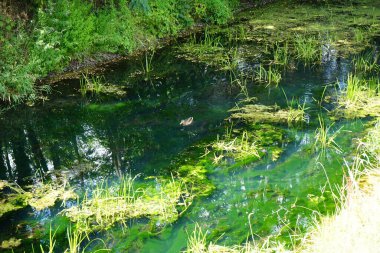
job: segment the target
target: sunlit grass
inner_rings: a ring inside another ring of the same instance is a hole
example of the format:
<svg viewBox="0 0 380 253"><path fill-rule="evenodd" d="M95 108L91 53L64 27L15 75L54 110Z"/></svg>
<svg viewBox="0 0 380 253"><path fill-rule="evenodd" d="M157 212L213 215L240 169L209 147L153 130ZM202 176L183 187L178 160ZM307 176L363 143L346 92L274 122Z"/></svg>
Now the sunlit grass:
<svg viewBox="0 0 380 253"><path fill-rule="evenodd" d="M262 66L260 65L259 69L255 71L255 77L257 81L265 83L269 85L273 84L277 86L280 82L282 78L281 74L276 68L272 68L272 66L269 66L269 69L267 70Z"/></svg>
<svg viewBox="0 0 380 253"><path fill-rule="evenodd" d="M275 42L275 48L273 54L273 60L275 64L278 64L286 66L289 64L290 58L290 54L289 49L288 42L284 42L286 43L282 46L277 42L276 44Z"/></svg>
<svg viewBox="0 0 380 253"><path fill-rule="evenodd" d="M316 130L314 140L315 138L314 144L313 146L315 151L319 153L318 156L321 157L327 156L326 155L327 150L333 150L338 153L341 153L342 151L338 144L337 144L335 140L341 130L341 128L337 130L333 131L334 122L333 124L327 125L321 115L318 117L319 121L319 125L320 125Z"/></svg>
<svg viewBox="0 0 380 253"><path fill-rule="evenodd" d="M94 76L90 77L89 75L85 74L83 74L81 79L80 80L80 91L83 96L87 94L89 92L96 94L98 94L104 90L104 78L99 76Z"/></svg>
<svg viewBox="0 0 380 253"><path fill-rule="evenodd" d="M362 71L366 72L379 71L380 69L380 67L377 62L378 62L379 57L377 53L373 51L365 53L364 53L354 56L352 60L352 63L356 71Z"/></svg>
<svg viewBox="0 0 380 253"><path fill-rule="evenodd" d="M313 63L320 62L322 54L321 47L320 43L319 43L318 39L311 36L307 37L302 35L297 35L294 40L294 44L296 56L299 59L305 61L305 63Z"/></svg>

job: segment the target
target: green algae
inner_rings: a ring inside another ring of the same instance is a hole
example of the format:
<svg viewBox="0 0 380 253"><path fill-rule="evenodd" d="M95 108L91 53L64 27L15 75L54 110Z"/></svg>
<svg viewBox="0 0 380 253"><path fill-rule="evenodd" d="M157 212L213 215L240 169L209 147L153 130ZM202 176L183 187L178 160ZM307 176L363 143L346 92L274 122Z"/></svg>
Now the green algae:
<svg viewBox="0 0 380 253"><path fill-rule="evenodd" d="M76 229L86 233L97 231L110 229L116 223L124 224L128 219L145 217L151 219L153 224L163 227L177 220L180 215L190 206L194 197L188 190L183 182L179 179L166 180L162 179L158 181L156 185L149 186L141 188L135 188L134 179L127 177L122 179L116 185L110 186L103 184L98 185L92 192L90 196L86 195L82 201L77 205L63 210L62 214L66 216L76 224Z"/></svg>
<svg viewBox="0 0 380 253"><path fill-rule="evenodd" d="M58 201L62 201L64 205L65 202L71 199L76 199L77 197L76 193L71 189L67 189L66 185L54 184L45 184L41 183L33 187L30 193L32 197L28 200L28 204L32 207L39 211L53 206Z"/></svg>
<svg viewBox="0 0 380 253"><path fill-rule="evenodd" d="M0 201L0 217L7 213L11 212L30 206L39 211L45 209L54 205L58 200L64 202L70 199L76 198L76 194L71 189L67 189L66 185L44 183L40 183L29 187L31 191L26 191L16 184L14 183L9 183L5 181L1 181L0 195L1 196ZM10 193L5 193L1 192L4 188L9 188Z"/></svg>
<svg viewBox="0 0 380 253"><path fill-rule="evenodd" d="M206 39L202 40L191 39L188 43L179 46L178 52L179 56L194 62L201 62L222 69L233 54L238 62L252 61L252 60L261 62L270 61L271 54L278 55L278 44L286 44L286 61L279 61L275 59L274 63L281 64L285 66L291 63L290 58L297 59L306 63L320 63L324 56L334 55L347 56L351 54L360 52L367 46L371 44L371 38L379 33L380 27L377 21L380 16L379 4L373 1L366 0L355 4L355 6L334 4L320 6L316 5L300 4L294 2L290 4L283 1L240 14L240 22L224 28L216 27L211 27L207 30Z"/></svg>
<svg viewBox="0 0 380 253"><path fill-rule="evenodd" d="M287 123L287 124L296 123L300 123L304 121L305 112L301 109L282 109L276 105L272 106L268 106L259 104L248 104L241 107L231 109L230 112L232 112L231 119L236 119L251 123L278 123L282 124Z"/></svg>
<svg viewBox="0 0 380 253"><path fill-rule="evenodd" d="M0 248L5 249L10 249L15 248L21 245L21 239L17 239L13 237L8 240L2 241L0 245Z"/></svg>

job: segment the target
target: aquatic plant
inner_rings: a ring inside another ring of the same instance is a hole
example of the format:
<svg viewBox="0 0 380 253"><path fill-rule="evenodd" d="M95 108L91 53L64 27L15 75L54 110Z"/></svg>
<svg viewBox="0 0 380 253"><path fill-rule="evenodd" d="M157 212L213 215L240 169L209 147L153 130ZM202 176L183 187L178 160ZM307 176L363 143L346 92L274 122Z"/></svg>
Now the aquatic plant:
<svg viewBox="0 0 380 253"><path fill-rule="evenodd" d="M320 44L316 38L311 36L296 35L294 40L294 44L296 56L298 59L302 60L306 63L304 64L312 63L316 63L320 61L321 59L322 53Z"/></svg>
<svg viewBox="0 0 380 253"><path fill-rule="evenodd" d="M233 80L232 79L232 84L237 86L240 90L240 96L241 94L244 98L244 99L248 101L250 98L247 86L247 77L244 77L241 73L238 77Z"/></svg>
<svg viewBox="0 0 380 253"><path fill-rule="evenodd" d="M380 70L380 66L378 64L379 56L376 52L372 51L371 51L364 53L354 56L352 60L352 63L356 71L362 71L367 72L378 71Z"/></svg>
<svg viewBox="0 0 380 253"><path fill-rule="evenodd" d="M248 135L250 134L246 131L243 131L241 135L237 137L233 138L230 136L225 136L225 138L221 139L218 137L216 141L212 144L212 148L215 152L215 156L220 158L213 160L217 163L223 159L221 158L229 157L233 158L237 160L245 159L249 157L255 157L260 158L259 147L253 137Z"/></svg>
<svg viewBox="0 0 380 253"><path fill-rule="evenodd" d="M3 194L0 199L0 217L9 212L24 208L29 205L39 211L40 211L48 207L52 206L59 200L64 202L77 196L68 186L64 184L48 183L37 183L34 185L26 188L30 188L30 190L25 190L15 183L11 183L4 181L0 181L0 194L6 187L9 193Z"/></svg>
<svg viewBox="0 0 380 253"><path fill-rule="evenodd" d="M240 120L252 123L284 123L286 124L290 122L295 123L299 123L304 121L304 117L306 108L303 104L298 108L293 108L293 107L286 109L282 109L278 106L274 105L275 106L267 106L259 104L248 104L241 107L234 108L229 111L233 113L229 116L233 119Z"/></svg>
<svg viewBox="0 0 380 253"><path fill-rule="evenodd" d="M277 86L280 82L282 78L281 75L281 73L276 69L271 67L270 65L268 70L266 70L261 64L259 68L259 69L255 71L255 79L261 82L267 83L269 85L274 84Z"/></svg>
<svg viewBox="0 0 380 253"><path fill-rule="evenodd" d="M76 224L76 229L85 233L101 230L105 230L111 227L116 223L125 224L125 221L132 218L147 217L164 226L177 220L180 214L179 210L185 211L189 206L194 196L190 193L180 179L164 180L157 181L157 187L135 188L134 178L127 176L121 179L116 185L109 185L105 182L97 185L95 189L85 195L82 201L75 206L66 209L61 212Z"/></svg>
<svg viewBox="0 0 380 253"><path fill-rule="evenodd" d="M142 73L143 73L145 77L145 81L149 80L151 76L152 70L153 72L152 61L155 53L154 49L151 54L148 57L148 52L145 53L145 59L144 63L141 63L142 67Z"/></svg>
<svg viewBox="0 0 380 253"><path fill-rule="evenodd" d="M334 124L334 123L331 124L327 126L325 123L323 118L319 114L318 118L320 126L316 129L314 139L315 139L313 147L315 151L319 153L317 157L325 157L327 153L327 150L331 149L338 153L341 153L342 151L338 144L334 141L340 132L342 128L337 129L333 132L332 126L333 128Z"/></svg>
<svg viewBox="0 0 380 253"><path fill-rule="evenodd" d="M356 153L352 161L345 161L345 168L347 171L344 176L343 185L338 188L338 194L334 197L338 203L334 214L324 217L315 221L313 227L304 237L301 245L297 248L305 252L323 252L330 251L355 252L359 251L368 252L375 252L379 246L378 235L378 228L380 224L380 220L378 216L368 216L369 213L380 208L379 196L380 190L380 185L379 176L380 174L378 161L371 159L380 157L380 144L378 139L373 143L373 136L380 137L380 130L378 121L363 139L358 142Z"/></svg>
<svg viewBox="0 0 380 253"><path fill-rule="evenodd" d="M338 101L339 107L333 113L340 117L353 118L360 117L364 117L369 115L376 116L380 116L380 98L379 93L380 81L378 78L374 77L367 79L360 78L359 76L349 73L346 81L347 85L346 89L342 94L338 96Z"/></svg>
<svg viewBox="0 0 380 253"><path fill-rule="evenodd" d="M290 54L288 44L286 41L282 47L277 41L275 44L275 48L273 54L274 59L273 60L275 64L286 66L289 64L290 58Z"/></svg>
<svg viewBox="0 0 380 253"><path fill-rule="evenodd" d="M195 224L195 227L190 236L188 236L187 247L185 252L188 253L200 253L207 252L206 240L206 236L202 231L201 226L200 228L199 224Z"/></svg>
<svg viewBox="0 0 380 253"><path fill-rule="evenodd" d="M83 96L87 94L89 92L96 94L98 94L103 91L104 87L104 77L99 76L95 76L89 77L89 75L87 74L83 74L81 79L80 80L80 91L82 95Z"/></svg>

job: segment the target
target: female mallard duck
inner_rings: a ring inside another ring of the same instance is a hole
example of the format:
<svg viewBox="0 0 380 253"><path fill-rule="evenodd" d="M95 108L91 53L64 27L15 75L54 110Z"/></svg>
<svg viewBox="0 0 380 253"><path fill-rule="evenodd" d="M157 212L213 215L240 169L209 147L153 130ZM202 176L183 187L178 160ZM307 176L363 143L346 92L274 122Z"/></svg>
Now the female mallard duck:
<svg viewBox="0 0 380 253"><path fill-rule="evenodd" d="M193 122L193 117L189 117L189 118L181 120L180 123L181 126L188 126L192 124Z"/></svg>

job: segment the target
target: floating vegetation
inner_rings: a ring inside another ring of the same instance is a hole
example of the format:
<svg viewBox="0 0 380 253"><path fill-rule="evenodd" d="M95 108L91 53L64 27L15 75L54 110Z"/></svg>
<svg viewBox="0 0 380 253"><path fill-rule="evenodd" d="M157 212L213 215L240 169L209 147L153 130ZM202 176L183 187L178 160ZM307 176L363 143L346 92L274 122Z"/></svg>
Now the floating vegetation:
<svg viewBox="0 0 380 253"><path fill-rule="evenodd" d="M0 247L2 249L10 249L15 248L21 245L21 241L22 241L21 239L17 239L13 237L8 240L5 240L1 242Z"/></svg>
<svg viewBox="0 0 380 253"><path fill-rule="evenodd" d="M180 166L177 172L181 178L182 182L187 185L190 190L191 188L191 193L196 196L208 196L215 188L211 181L207 178L207 169L205 164L207 164L206 158L205 160L200 160L198 164L194 165L184 165Z"/></svg>
<svg viewBox="0 0 380 253"><path fill-rule="evenodd" d="M62 213L69 218L72 222L76 223L76 229L85 233L110 229L116 222L125 225L127 219L145 217L151 219L156 226L163 227L177 220L181 213L185 211L190 205L194 196L188 190L186 186L180 179L164 180L165 179L158 180L156 185L144 188L136 188L135 179L130 177L124 177L117 183L113 185L109 185L105 182L97 185L95 189L87 193L83 199L75 206L63 210Z"/></svg>
<svg viewBox="0 0 380 253"><path fill-rule="evenodd" d="M255 79L260 82L266 83L269 85L273 84L277 86L280 82L282 78L281 75L281 73L276 69L271 67L270 65L268 70L267 70L262 66L260 65L259 69L255 71Z"/></svg>
<svg viewBox="0 0 380 253"><path fill-rule="evenodd" d="M322 54L321 47L319 42L316 38L311 36L307 37L302 35L297 35L295 38L294 43L296 55L297 58L304 61L306 65L308 63L313 63L320 62Z"/></svg>
<svg viewBox="0 0 380 253"><path fill-rule="evenodd" d="M89 75L87 74L83 74L81 79L80 80L80 91L82 95L83 96L87 94L89 92L96 94L98 94L102 92L104 88L104 78L99 76L95 76L89 77Z"/></svg>
<svg viewBox="0 0 380 253"><path fill-rule="evenodd" d="M256 123L285 123L289 124L300 123L304 121L305 107L293 108L289 110L283 109L276 105L272 106L269 106L257 104L248 104L241 107L235 108L229 111L232 112L231 119L235 119L242 120L247 122Z"/></svg>
<svg viewBox="0 0 380 253"><path fill-rule="evenodd" d="M46 208L53 206L58 200L63 202L64 205L67 200L78 198L76 194L72 189L68 189L65 184L61 185L55 184L48 184L40 183L34 186L33 186L30 192L31 197L28 201L29 205L34 208L38 211L40 211Z"/></svg>
<svg viewBox="0 0 380 253"><path fill-rule="evenodd" d="M9 212L24 208L29 205L39 211L52 206L59 200L64 202L70 199L76 198L76 194L70 189L68 189L66 185L62 185L51 183L52 184L46 183L39 183L35 185L28 187L32 190L28 191L23 189L15 183L9 183L5 181L0 181L0 191L8 187L11 193L3 193L0 200L0 217Z"/></svg>
<svg viewBox="0 0 380 253"><path fill-rule="evenodd" d="M212 148L215 152L214 164L217 164L224 160L226 157L233 158L236 160L243 160L251 157L255 158L260 158L260 154L259 152L260 148L251 134L250 136L247 131L243 131L240 137L233 137L229 134L225 135L223 139L218 139L212 144Z"/></svg>
<svg viewBox="0 0 380 253"><path fill-rule="evenodd" d="M354 56L352 60L352 63L356 71L362 71L367 72L378 71L380 70L380 66L378 64L379 56L376 52L372 51L364 53Z"/></svg>
<svg viewBox="0 0 380 253"><path fill-rule="evenodd" d="M338 153L342 153L342 151L338 144L337 144L335 140L342 128L341 128L337 130L333 131L332 126L333 128L334 123L333 123L328 126L326 125L322 116L318 116L320 126L316 129L315 134L315 141L313 146L315 151L319 153L318 157L325 157L326 155L327 150L331 149Z"/></svg>

